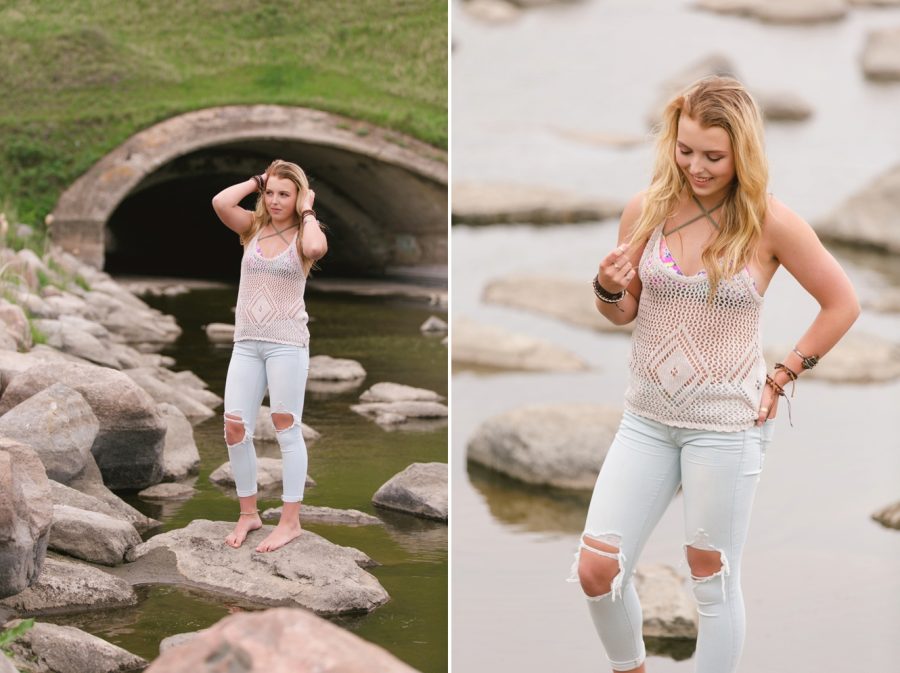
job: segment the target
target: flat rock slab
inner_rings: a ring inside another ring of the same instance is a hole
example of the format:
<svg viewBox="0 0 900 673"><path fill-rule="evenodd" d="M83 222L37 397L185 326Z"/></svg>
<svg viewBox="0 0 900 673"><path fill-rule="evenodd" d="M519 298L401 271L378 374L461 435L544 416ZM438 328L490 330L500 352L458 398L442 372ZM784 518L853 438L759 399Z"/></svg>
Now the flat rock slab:
<svg viewBox="0 0 900 673"><path fill-rule="evenodd" d="M10 645L13 655L13 664L24 671L39 671L43 673L125 673L142 670L149 664L146 660L95 636L73 627L36 622L32 628ZM12 620L6 627L17 624L20 620Z"/></svg>
<svg viewBox="0 0 900 673"><path fill-rule="evenodd" d="M439 401L445 398L433 391L401 384L386 382L381 382L375 384L360 395L360 402L383 402L387 403L413 401Z"/></svg>
<svg viewBox="0 0 900 673"><path fill-rule="evenodd" d="M684 579L669 566L661 564L643 564L636 568L634 580L643 611L643 632L645 637L681 639L696 639L698 631L697 611L695 605L685 589Z"/></svg>
<svg viewBox="0 0 900 673"><path fill-rule="evenodd" d="M380 402L364 403L351 406L351 410L364 416L371 418L381 425L389 427L400 425L408 425L412 421L442 421L448 417L449 411L446 405L438 402L426 401L402 401L398 402Z"/></svg>
<svg viewBox="0 0 900 673"><path fill-rule="evenodd" d="M578 405L546 405L521 407L493 417L482 423L468 443L467 456L469 460L527 483L583 490L592 490L597 475L621 420L622 410L603 406L582 404Z"/></svg>
<svg viewBox="0 0 900 673"><path fill-rule="evenodd" d="M260 491L269 491L276 490L282 485L283 460L274 458L258 457L257 462L257 484ZM210 474L209 481L221 486L235 487L234 475L231 464L227 462L220 466ZM305 487L313 487L317 484L308 474L305 483Z"/></svg>
<svg viewBox="0 0 900 673"><path fill-rule="evenodd" d="M380 647L363 640L349 631L303 610L287 608L276 608L260 612L245 612L228 616L211 627L195 635L182 645L168 649L147 669L147 673L302 673L416 673L413 669Z"/></svg>
<svg viewBox="0 0 900 673"><path fill-rule="evenodd" d="M49 541L49 548L62 553L91 562L112 566L123 563L126 552L141 542L140 537L132 524L107 515L65 505L53 505L53 521Z"/></svg>
<svg viewBox="0 0 900 673"><path fill-rule="evenodd" d="M900 500L872 514L872 518L876 521L887 527L900 530Z"/></svg>
<svg viewBox="0 0 900 673"><path fill-rule="evenodd" d="M79 612L87 610L137 605L137 596L129 583L89 565L49 556L45 560L41 574L34 584L20 593L0 601L0 605L11 609L21 616L35 615L44 613Z"/></svg>
<svg viewBox="0 0 900 673"><path fill-rule="evenodd" d="M300 508L300 523L318 523L355 526L368 525L383 525L382 521L376 517L355 509L340 509L322 506L304 505ZM263 519L276 519L280 517L282 512L282 507L266 509L261 515Z"/></svg>
<svg viewBox="0 0 900 673"><path fill-rule="evenodd" d="M491 280L485 287L482 296L484 302L522 309L558 319L564 322L602 332L630 333L633 329L633 322L623 326L615 325L600 314L595 307L595 298L589 280L574 280L556 277L513 275ZM523 287L527 287L528 291L523 293Z"/></svg>
<svg viewBox="0 0 900 673"><path fill-rule="evenodd" d="M588 369L587 363L576 355L551 343L522 334L514 333L499 327L481 324L464 317L454 319L453 331L452 358L454 363L513 370L562 372L581 371Z"/></svg>
<svg viewBox="0 0 900 673"><path fill-rule="evenodd" d="M433 463L414 463L382 485L374 495L372 501L376 506L417 516L446 522L448 518L448 468L446 463L431 462Z"/></svg>
<svg viewBox="0 0 900 673"><path fill-rule="evenodd" d="M602 220L619 217L624 207L623 203L599 199L562 190L533 185L501 183L458 183L453 184L453 223L484 225L507 223L554 224Z"/></svg>
<svg viewBox="0 0 900 673"><path fill-rule="evenodd" d="M232 343L234 338L235 329L235 325L223 323L211 323L205 326L205 331L209 340L214 343Z"/></svg>
<svg viewBox="0 0 900 673"><path fill-rule="evenodd" d="M801 387L804 379L813 379L839 383L880 383L894 380L900 377L900 344L872 334L851 331L811 370L804 371L798 383ZM787 344L766 349L766 359L770 362L780 362L793 348Z"/></svg>
<svg viewBox="0 0 900 673"><path fill-rule="evenodd" d="M185 528L158 535L133 549L128 560L136 560L159 547L172 551L177 559L177 572L187 581L221 593L236 595L261 605L297 605L322 615L336 615L371 611L388 601L390 597L375 577L361 568L376 565L369 557L357 549L336 545L306 529L296 540L273 552L259 553L254 549L275 527L265 526L250 533L240 549L231 549L223 541L233 528L234 523L195 520Z"/></svg>
<svg viewBox="0 0 900 673"><path fill-rule="evenodd" d="M355 381L366 377L366 372L360 363L354 360L348 359L335 358L325 355L318 355L310 358L310 363L308 379L319 381Z"/></svg>
<svg viewBox="0 0 900 673"><path fill-rule="evenodd" d="M867 37L862 57L862 67L867 78L879 81L895 81L900 80L900 27L872 31Z"/></svg>
<svg viewBox="0 0 900 673"><path fill-rule="evenodd" d="M430 316L420 327L420 332L427 334L435 334L446 333L448 330L448 325L446 321L434 316Z"/></svg>
<svg viewBox="0 0 900 673"><path fill-rule="evenodd" d="M694 7L715 12L745 16L769 23L784 24L812 24L843 19L848 11L845 0L757 0L696 0Z"/></svg>
<svg viewBox="0 0 900 673"><path fill-rule="evenodd" d="M813 223L815 230L821 236L853 245L866 245L894 254L900 253L900 163L868 183L867 187L845 201L829 215Z"/></svg>
<svg viewBox="0 0 900 673"><path fill-rule="evenodd" d="M189 499L198 492L192 485L184 483L161 483L143 490L138 493L138 497L147 500L184 500Z"/></svg>

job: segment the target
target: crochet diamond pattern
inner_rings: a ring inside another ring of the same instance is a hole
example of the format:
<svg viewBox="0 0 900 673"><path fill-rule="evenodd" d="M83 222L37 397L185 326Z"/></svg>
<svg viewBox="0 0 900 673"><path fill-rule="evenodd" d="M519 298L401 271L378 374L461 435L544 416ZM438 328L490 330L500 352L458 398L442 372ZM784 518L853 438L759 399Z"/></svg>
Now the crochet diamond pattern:
<svg viewBox="0 0 900 673"><path fill-rule="evenodd" d="M307 347L309 342L308 319L304 301L305 277L296 247L296 234L290 245L280 254L272 258L266 258L257 251L257 236L246 245L241 264L241 273L236 312L234 341L257 340Z"/></svg>
<svg viewBox="0 0 900 673"><path fill-rule="evenodd" d="M684 276L665 266L658 256L661 226L653 234L645 247L639 266L642 289L633 337L630 362L630 382L625 401L626 410L671 426L722 431L739 431L751 427L755 421L765 379L765 366L761 346L761 314L763 299L755 290L752 278L746 268L731 278L721 281L713 303L708 303L709 283L707 275Z"/></svg>

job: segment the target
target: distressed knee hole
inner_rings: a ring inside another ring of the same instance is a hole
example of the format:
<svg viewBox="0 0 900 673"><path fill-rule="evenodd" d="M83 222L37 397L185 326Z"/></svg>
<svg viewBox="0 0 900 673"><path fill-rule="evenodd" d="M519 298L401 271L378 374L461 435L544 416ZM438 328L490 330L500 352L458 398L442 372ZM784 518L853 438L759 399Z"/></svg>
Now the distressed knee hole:
<svg viewBox="0 0 900 673"><path fill-rule="evenodd" d="M282 412L275 413L271 413L271 417L277 433L282 432L287 430L297 424L295 417L292 413Z"/></svg>
<svg viewBox="0 0 900 673"><path fill-rule="evenodd" d="M724 567L724 555L720 550L706 549L700 549L691 545L687 545L685 550L692 577L697 578L709 578L723 571Z"/></svg>
<svg viewBox="0 0 900 673"><path fill-rule="evenodd" d="M225 436L225 440L228 445L233 445L241 443L246 438L246 430L243 419L240 415L232 413L225 413L224 418L225 422L224 426Z"/></svg>
<svg viewBox="0 0 900 673"><path fill-rule="evenodd" d="M621 584L623 556L620 549L620 537L612 535L596 535L584 534L581 541L578 558L578 579L586 596L592 599L599 599L611 594L615 598L616 590L620 589Z"/></svg>

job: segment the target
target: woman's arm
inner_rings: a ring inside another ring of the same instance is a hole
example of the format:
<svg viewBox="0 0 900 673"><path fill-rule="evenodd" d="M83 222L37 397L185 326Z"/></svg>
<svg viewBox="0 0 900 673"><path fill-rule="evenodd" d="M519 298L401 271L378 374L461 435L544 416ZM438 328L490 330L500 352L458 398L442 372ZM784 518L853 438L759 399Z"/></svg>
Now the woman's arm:
<svg viewBox="0 0 900 673"><path fill-rule="evenodd" d="M828 353L850 328L860 314L860 305L854 289L845 273L833 256L826 250L809 224L780 202L772 198L765 226L764 243L781 264L820 305L820 310L813 322L796 343L795 349L804 355L821 357ZM797 374L803 373L802 357L792 350L780 362ZM773 376L777 384L783 387L790 382L790 374L778 369Z"/></svg>
<svg viewBox="0 0 900 673"><path fill-rule="evenodd" d="M642 287L637 271L644 245L627 245L632 231L640 216L642 207L643 193L639 193L630 200L624 210L620 220L618 239L618 246L601 260L596 280L603 289L614 295L623 289L627 289L625 297L614 305L595 298L595 305L598 311L611 322L617 325L625 325L636 318Z"/></svg>
<svg viewBox="0 0 900 673"><path fill-rule="evenodd" d="M230 229L242 235L252 224L252 213L238 205L246 196L258 191L258 185L254 177L226 188L213 197L212 205L220 220Z"/></svg>
<svg viewBox="0 0 900 673"><path fill-rule="evenodd" d="M313 211L305 215L303 219L303 231L301 240L302 252L308 258L315 261L323 257L327 252L328 247L327 240ZM302 204L302 211L312 211L315 195L313 190L309 189L305 198Z"/></svg>

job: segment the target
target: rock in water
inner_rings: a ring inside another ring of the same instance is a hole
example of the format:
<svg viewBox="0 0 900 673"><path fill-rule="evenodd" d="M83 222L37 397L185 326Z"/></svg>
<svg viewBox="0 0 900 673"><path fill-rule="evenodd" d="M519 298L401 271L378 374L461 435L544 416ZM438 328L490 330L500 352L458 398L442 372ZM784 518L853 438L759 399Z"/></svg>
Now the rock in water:
<svg viewBox="0 0 900 673"><path fill-rule="evenodd" d="M448 472L446 463L414 463L382 485L371 499L375 505L384 508L403 512L425 518L448 521Z"/></svg>

